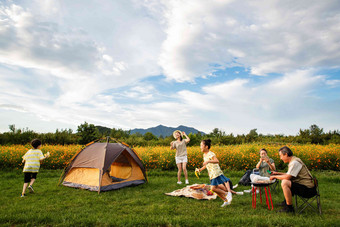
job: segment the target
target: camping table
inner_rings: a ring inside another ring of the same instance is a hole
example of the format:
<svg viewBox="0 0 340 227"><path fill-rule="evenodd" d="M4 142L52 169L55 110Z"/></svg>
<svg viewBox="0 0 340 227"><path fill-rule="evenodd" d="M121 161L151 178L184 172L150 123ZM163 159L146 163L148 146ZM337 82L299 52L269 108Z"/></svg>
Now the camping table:
<svg viewBox="0 0 340 227"><path fill-rule="evenodd" d="M270 185L274 184L276 182L274 181L270 183L259 183L251 182L252 186L253 184L252 191L252 206L255 210L256 206L256 199L257 195L256 190L259 189L260 200L262 204L262 202L261 188L265 188L266 199L266 203L268 207L269 211L270 210L273 210L273 204L271 196ZM268 194L269 194L270 201L271 205L271 209L270 208L269 200L268 198ZM267 192L268 189L268 193Z"/></svg>

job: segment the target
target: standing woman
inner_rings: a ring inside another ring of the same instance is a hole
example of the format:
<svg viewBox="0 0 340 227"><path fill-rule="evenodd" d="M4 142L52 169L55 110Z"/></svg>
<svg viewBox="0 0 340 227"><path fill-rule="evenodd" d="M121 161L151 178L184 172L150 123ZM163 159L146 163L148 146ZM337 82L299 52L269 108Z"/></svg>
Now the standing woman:
<svg viewBox="0 0 340 227"><path fill-rule="evenodd" d="M178 180L177 184L182 184L181 179L181 174L182 170L183 170L185 178L185 184L189 184L187 171L186 166L188 161L187 156L187 151L186 144L188 144L190 140L190 139L183 130L183 132L179 131L181 130L177 130L173 132L173 135L176 140L177 141L172 141L170 144L170 149L172 150L176 149L176 155L175 160L176 158L176 164L178 168L178 175L177 173ZM185 139L182 139L184 135Z"/></svg>

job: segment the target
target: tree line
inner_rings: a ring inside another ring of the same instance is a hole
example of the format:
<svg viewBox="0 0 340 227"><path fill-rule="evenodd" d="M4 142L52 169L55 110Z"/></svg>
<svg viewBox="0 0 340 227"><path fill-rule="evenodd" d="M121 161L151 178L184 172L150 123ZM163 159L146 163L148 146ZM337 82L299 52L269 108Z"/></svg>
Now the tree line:
<svg viewBox="0 0 340 227"><path fill-rule="evenodd" d="M124 142L132 146L155 146L159 145L163 146L167 146L175 139L171 136L164 137L162 136L156 136L150 132L144 134L138 133L131 134L129 130L118 129L114 128L110 129L104 127L98 126L85 122L77 127L77 133L70 129L57 129L55 133L38 133L28 129L18 129L13 125L9 125L9 132L0 133L0 145L23 144L28 144L33 138L38 138L42 140L44 144L59 144L63 145L72 144L86 144L100 138L111 137ZM201 133L193 134L192 133L188 134L191 141L187 146L195 146L200 144L200 141L209 137L214 145L232 145L248 143L276 143L285 144L289 143L294 144L319 144L323 145L330 144L340 144L340 131L336 130L325 132L318 126L314 124L309 127L309 129L300 129L296 136L279 134L273 135L267 134L269 135L258 134L257 129L252 129L248 134L236 135L232 133L228 134L217 128L213 129L209 134L202 135Z"/></svg>

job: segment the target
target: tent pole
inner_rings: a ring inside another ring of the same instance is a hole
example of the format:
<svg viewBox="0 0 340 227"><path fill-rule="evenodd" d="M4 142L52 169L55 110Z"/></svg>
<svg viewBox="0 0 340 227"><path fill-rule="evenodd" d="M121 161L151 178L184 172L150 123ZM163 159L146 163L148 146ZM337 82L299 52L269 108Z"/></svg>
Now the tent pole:
<svg viewBox="0 0 340 227"><path fill-rule="evenodd" d="M101 188L102 174L102 170L99 170L99 181L98 194L100 194Z"/></svg>

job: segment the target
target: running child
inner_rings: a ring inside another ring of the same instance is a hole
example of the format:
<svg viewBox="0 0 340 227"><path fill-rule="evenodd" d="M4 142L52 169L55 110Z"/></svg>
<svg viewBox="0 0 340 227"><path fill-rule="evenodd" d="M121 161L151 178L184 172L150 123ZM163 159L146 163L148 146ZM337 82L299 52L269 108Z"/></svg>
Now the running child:
<svg viewBox="0 0 340 227"><path fill-rule="evenodd" d="M211 188L224 202L221 206L221 207L225 207L226 205L230 205L232 200L232 193L238 194L236 192L232 190L233 186L232 183L229 178L225 177L219 165L219 161L216 156L213 152L209 150L211 146L211 141L212 140L208 139L206 140L202 140L200 146L200 148L203 153L203 158L204 160L203 167L198 169L199 173L200 172L205 169L207 169L209 175ZM239 193L242 194L244 193Z"/></svg>
<svg viewBox="0 0 340 227"><path fill-rule="evenodd" d="M32 192L34 192L33 186L32 186L36 179L40 166L40 162L50 156L49 152L47 152L44 156L43 154L41 150L40 150L42 145L41 141L38 139L34 139L31 143L33 149L28 150L24 156L21 158L23 158L22 162L25 163L23 171L24 173L24 181L23 190L21 196L21 197L25 197L25 192L27 188Z"/></svg>

